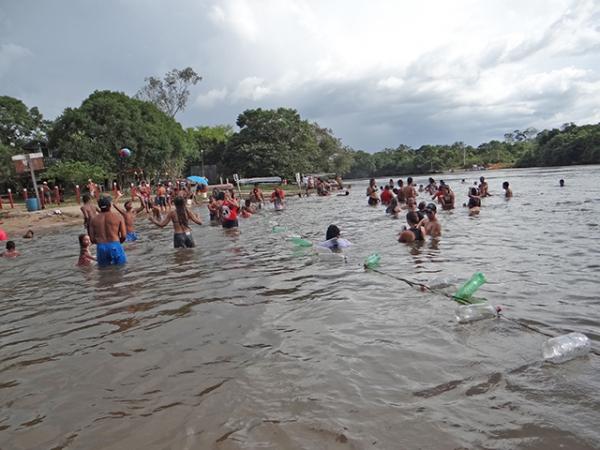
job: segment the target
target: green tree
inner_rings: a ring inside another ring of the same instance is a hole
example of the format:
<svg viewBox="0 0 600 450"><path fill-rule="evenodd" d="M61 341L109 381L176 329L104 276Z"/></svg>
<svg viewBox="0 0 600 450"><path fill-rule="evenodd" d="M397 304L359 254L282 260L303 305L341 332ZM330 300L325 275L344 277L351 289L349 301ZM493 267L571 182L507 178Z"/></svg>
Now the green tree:
<svg viewBox="0 0 600 450"><path fill-rule="evenodd" d="M323 172L342 175L347 173L354 162L353 150L348 147L343 146L341 140L335 137L330 129L323 128L315 123L312 126L318 147L318 152L313 162L313 170L320 173Z"/></svg>
<svg viewBox="0 0 600 450"><path fill-rule="evenodd" d="M79 108L67 108L57 120L49 133L50 147L56 150L63 161L81 161L101 168L108 173L120 174L122 181L132 178L134 172L142 171L147 176L153 176L160 172L176 176L180 175L191 148L191 143L188 136L179 123L161 111L154 104L133 99L122 93L106 91L96 91L85 100ZM125 147L131 149L131 156L123 159L119 153L120 149Z"/></svg>
<svg viewBox="0 0 600 450"><path fill-rule="evenodd" d="M274 110L263 110L259 108L255 110L247 110L238 116L237 123L240 130L231 137L222 156L222 162L231 173L238 173L242 176L280 176L288 178L294 178L296 172L311 172L314 168L313 162L319 154L319 147L312 126L306 121L301 119L296 110L281 108Z"/></svg>
<svg viewBox="0 0 600 450"><path fill-rule="evenodd" d="M194 128L188 128L186 131L192 143L192 149L186 162L186 166L197 165L203 161L208 165L218 165L221 161L221 155L224 151L226 145L228 141L234 133L232 125L218 125L213 127L205 126L198 126Z"/></svg>
<svg viewBox="0 0 600 450"><path fill-rule="evenodd" d="M88 179L99 180L110 179L115 178L113 174L98 166L92 165L79 161L61 161L46 169L44 175L46 179L56 182L62 182L66 188L73 187L77 185L84 187Z"/></svg>
<svg viewBox="0 0 600 450"><path fill-rule="evenodd" d="M44 120L37 107L28 108L22 101L12 97L6 96L0 96L0 141L5 145L18 149L29 140L33 138L44 138L45 134L49 125L49 121Z"/></svg>
<svg viewBox="0 0 600 450"><path fill-rule="evenodd" d="M154 104L169 116L174 117L180 111L185 109L190 94L189 89L190 85L195 85L203 79L190 67L182 70L174 69L166 74L164 80L153 77L144 78L147 85L137 92L134 98L144 101L148 101Z"/></svg>

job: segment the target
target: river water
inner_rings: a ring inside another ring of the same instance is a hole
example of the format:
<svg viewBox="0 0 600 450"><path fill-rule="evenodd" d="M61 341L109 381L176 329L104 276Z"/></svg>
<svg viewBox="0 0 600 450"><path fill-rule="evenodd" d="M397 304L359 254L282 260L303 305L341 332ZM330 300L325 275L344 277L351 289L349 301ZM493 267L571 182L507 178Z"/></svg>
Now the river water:
<svg viewBox="0 0 600 450"><path fill-rule="evenodd" d="M467 449L600 449L600 357L593 354L557 366L543 361L541 347L547 337L520 324L554 336L577 330L591 337L595 351L600 350L600 239L600 166L561 168L455 173L441 176L456 191L458 208L437 213L443 226L443 237L420 245L398 244L397 234L404 222L385 215L383 207L366 206L366 180L354 181L350 196L288 198L284 213L267 212L240 221L239 233L209 225L206 207L198 209L206 225L192 228L197 249L173 250L171 229L159 229L141 217L136 224L141 241L124 245L129 262L120 268L76 268L80 227L57 228L31 241L17 241L23 257L0 261L0 449ZM443 294L413 288L401 279L427 284L435 275L455 274L462 283L478 270L489 280L476 294L503 308L504 317L459 325L454 318L455 303ZM296 247L288 240L292 233L318 243L332 222L356 245L343 250L348 262L322 260L313 248ZM481 215L471 218L463 207L468 187L483 173L494 196L484 200ZM375 252L382 254L378 270L364 270L362 261ZM509 180L515 197L506 200L500 185ZM287 233L272 233L273 225L287 226ZM565 178L566 187L558 188L558 179ZM425 184L426 176L414 181Z"/></svg>

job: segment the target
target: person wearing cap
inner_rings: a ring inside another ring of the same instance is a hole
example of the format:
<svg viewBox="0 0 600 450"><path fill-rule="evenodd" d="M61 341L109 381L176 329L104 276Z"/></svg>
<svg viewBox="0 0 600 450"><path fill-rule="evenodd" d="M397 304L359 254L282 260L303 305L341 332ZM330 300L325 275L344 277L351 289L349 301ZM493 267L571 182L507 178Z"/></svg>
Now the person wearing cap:
<svg viewBox="0 0 600 450"><path fill-rule="evenodd" d="M124 252L121 245L126 239L126 229L124 220L122 216L111 212L112 198L107 196L99 198L98 205L101 213L92 218L89 228L89 235L91 242L97 245L97 252L96 256L99 267L104 267L110 265L119 265L127 262Z"/></svg>
<svg viewBox="0 0 600 450"><path fill-rule="evenodd" d="M427 236L437 237L441 236L441 231L442 227L441 224L437 218L437 206L433 203L429 203L424 210L427 217L420 223L425 229Z"/></svg>

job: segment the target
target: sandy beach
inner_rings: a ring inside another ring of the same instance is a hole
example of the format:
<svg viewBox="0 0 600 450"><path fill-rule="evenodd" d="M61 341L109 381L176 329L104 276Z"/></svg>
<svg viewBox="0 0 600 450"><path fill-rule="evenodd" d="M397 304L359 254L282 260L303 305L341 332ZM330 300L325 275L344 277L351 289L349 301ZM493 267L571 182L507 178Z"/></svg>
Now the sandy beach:
<svg viewBox="0 0 600 450"><path fill-rule="evenodd" d="M10 208L10 205L4 205L0 213L0 227L6 234L8 240L21 239L27 230L32 230L35 235L43 234L43 231L55 226L78 225L83 225L83 216L80 210L80 205L74 204L57 206L55 205L48 205L46 209L32 212L28 212L23 204L15 204L15 208Z"/></svg>

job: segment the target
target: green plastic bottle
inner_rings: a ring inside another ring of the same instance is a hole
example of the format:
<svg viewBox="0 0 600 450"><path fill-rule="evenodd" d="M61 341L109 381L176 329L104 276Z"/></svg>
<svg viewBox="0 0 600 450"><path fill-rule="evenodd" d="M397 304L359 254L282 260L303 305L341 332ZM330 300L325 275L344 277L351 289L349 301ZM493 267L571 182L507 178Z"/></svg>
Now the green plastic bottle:
<svg viewBox="0 0 600 450"><path fill-rule="evenodd" d="M309 241L298 237L292 237L291 242L296 245L298 245L302 247L309 247L313 245L312 242Z"/></svg>
<svg viewBox="0 0 600 450"><path fill-rule="evenodd" d="M478 288L486 282L486 277L480 272L473 274L471 278L465 283L456 291L455 298L462 300L468 301L472 295L476 292Z"/></svg>
<svg viewBox="0 0 600 450"><path fill-rule="evenodd" d="M366 259L365 259L364 263L364 267L367 268L373 267L374 266L379 262L381 258L380 254L376 253L377 254L372 255Z"/></svg>
<svg viewBox="0 0 600 450"><path fill-rule="evenodd" d="M276 226L272 228L272 232L274 233L278 233L281 232L286 231L286 227L284 226Z"/></svg>

